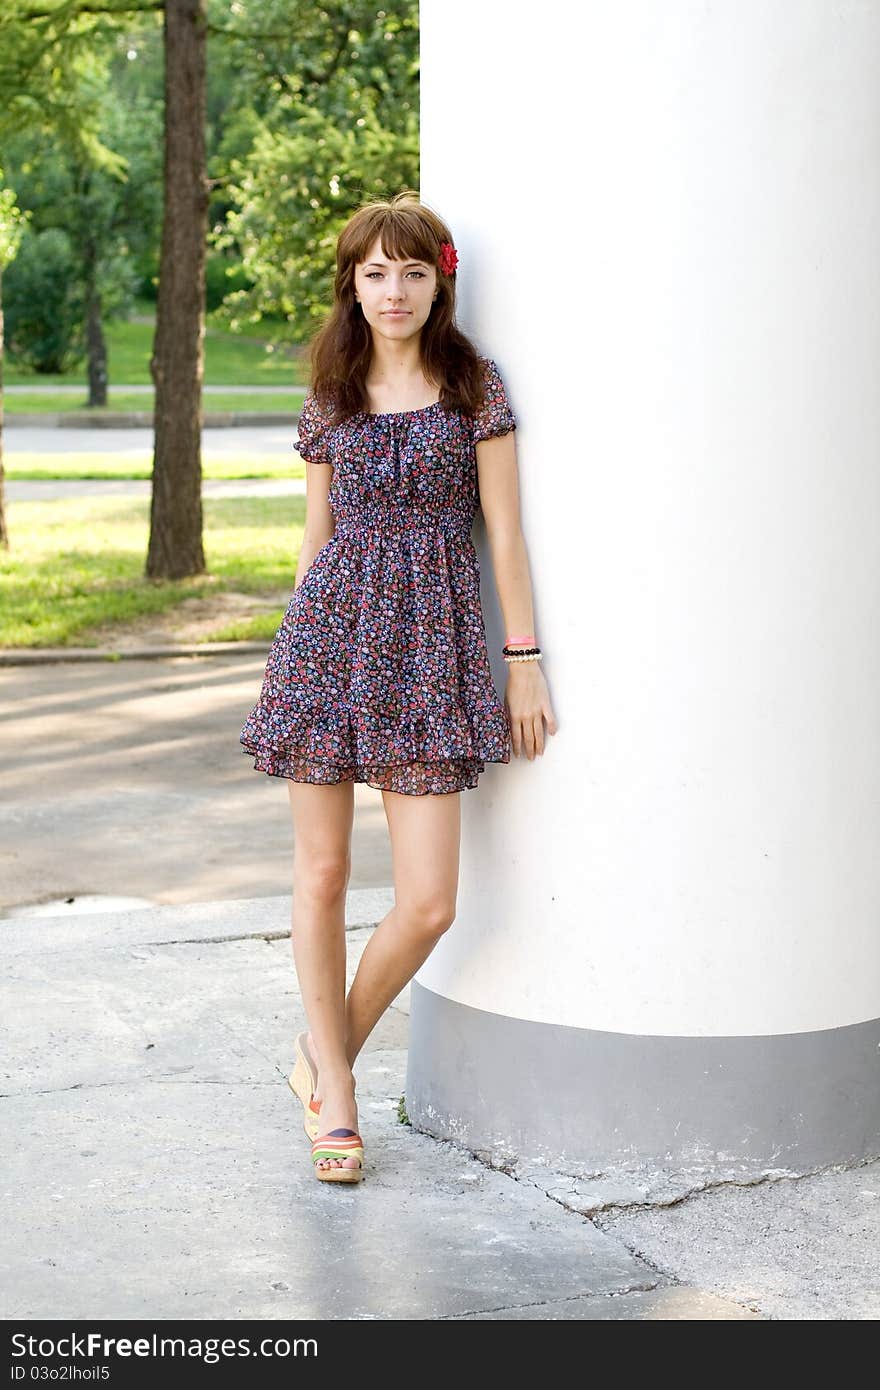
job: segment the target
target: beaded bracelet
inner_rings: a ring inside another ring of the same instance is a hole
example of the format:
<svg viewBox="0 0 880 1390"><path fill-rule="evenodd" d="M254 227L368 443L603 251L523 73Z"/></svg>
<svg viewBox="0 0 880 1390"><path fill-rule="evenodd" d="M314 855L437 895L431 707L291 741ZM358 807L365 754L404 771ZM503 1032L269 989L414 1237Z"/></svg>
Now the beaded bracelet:
<svg viewBox="0 0 880 1390"><path fill-rule="evenodd" d="M502 650L503 655L506 662L521 661L540 661L542 658L541 648L537 647L517 649L509 647L506 643Z"/></svg>

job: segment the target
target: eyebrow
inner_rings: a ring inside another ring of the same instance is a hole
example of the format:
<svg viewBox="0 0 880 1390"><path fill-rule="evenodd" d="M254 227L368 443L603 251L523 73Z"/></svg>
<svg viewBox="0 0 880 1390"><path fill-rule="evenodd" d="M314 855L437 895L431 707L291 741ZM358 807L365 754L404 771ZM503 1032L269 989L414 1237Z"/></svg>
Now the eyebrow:
<svg viewBox="0 0 880 1390"><path fill-rule="evenodd" d="M376 267L383 268L390 263L386 262L369 262L364 268ZM423 261L411 261L406 263L407 266L422 265L426 265L427 263Z"/></svg>

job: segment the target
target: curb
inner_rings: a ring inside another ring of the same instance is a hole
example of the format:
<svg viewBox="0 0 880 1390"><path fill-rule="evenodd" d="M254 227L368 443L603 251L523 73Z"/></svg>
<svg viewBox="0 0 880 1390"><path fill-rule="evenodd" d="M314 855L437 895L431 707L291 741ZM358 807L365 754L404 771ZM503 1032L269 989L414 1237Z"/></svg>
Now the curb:
<svg viewBox="0 0 880 1390"><path fill-rule="evenodd" d="M162 645L123 649L101 648L73 648L11 649L0 650L0 666L29 665L63 662L113 661L126 660L145 660L181 656L217 656L231 654L259 653L265 656L268 650L269 642L242 641L238 642L208 642L195 644Z"/></svg>
<svg viewBox="0 0 880 1390"><path fill-rule="evenodd" d="M29 427L106 428L153 427L154 415L152 411L140 411L100 413L76 412L18 413L10 412L7 405L4 428ZM202 428L224 428L241 426L270 425L296 426L300 417L299 412L273 412L205 411L202 418Z"/></svg>

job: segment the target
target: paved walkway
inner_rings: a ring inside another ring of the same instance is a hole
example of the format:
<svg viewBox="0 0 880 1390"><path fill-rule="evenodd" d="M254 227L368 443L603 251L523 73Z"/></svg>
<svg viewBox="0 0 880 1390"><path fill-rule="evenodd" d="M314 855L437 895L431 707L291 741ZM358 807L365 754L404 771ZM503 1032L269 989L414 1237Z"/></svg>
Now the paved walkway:
<svg viewBox="0 0 880 1390"><path fill-rule="evenodd" d="M104 453L148 464L152 461L153 431L151 425L132 427L59 427L51 425L24 426L16 424L15 417L7 416L4 423L3 444L7 464L14 463L21 455L78 453L95 454ZM291 424L252 423L234 429L206 427L202 433L202 459L271 455L295 465L300 459L292 447L297 431Z"/></svg>
<svg viewBox="0 0 880 1390"><path fill-rule="evenodd" d="M517 1156L502 1172L455 1144L412 1131L397 1107L406 1090L409 987L384 1016L355 1065L368 1173L352 1190L316 1182L296 1102L286 1086L293 1038L304 1022L289 940L291 825L285 783L256 773L237 743L241 720L258 688L264 655L241 655L0 670L0 880L7 916L0 923L0 1008L4 1017L5 1267L3 1318L22 1318L672 1319L876 1319L880 1314L880 1162L793 1180L721 1185L675 1202L628 1201L589 1166L562 1157L556 1171ZM358 787L348 912L349 981L372 932L392 902L390 854L380 792ZM138 910L78 911L107 894L147 903ZM9 915L52 899L52 914Z"/></svg>
<svg viewBox="0 0 880 1390"><path fill-rule="evenodd" d="M238 741L242 723L257 697L265 665L265 650L218 656L0 667L0 914L22 904L93 894L134 896L163 904L251 897L291 891L292 822L286 782L255 771ZM352 846L352 888L392 882L390 850L381 792L358 785Z"/></svg>
<svg viewBox="0 0 880 1390"><path fill-rule="evenodd" d="M5 1319L292 1319L743 1319L757 1316L738 1301L700 1289L632 1253L625 1242L547 1195L550 1173L510 1175L487 1167L465 1149L414 1131L398 1114L406 1083L409 989L387 1011L355 1064L365 1159L365 1180L353 1188L321 1183L313 1175L299 1104L287 1087L292 1039L304 1022L288 937L289 899L269 897L253 901L5 924L2 938L7 1054L3 1132L14 1140L5 1163ZM390 892L350 894L348 944L349 983L372 930L392 901Z"/></svg>
<svg viewBox="0 0 880 1390"><path fill-rule="evenodd" d="M457 1144L412 1129L405 1116L409 986L385 1014L354 1065L366 1161L364 1182L352 1188L319 1183L313 1174L299 1105L287 1087L294 1035L305 1024L289 939L290 898L284 896L3 923L0 1004L4 1016L5 1268L4 1318L269 1318L544 1320L876 1319L880 1314L880 1162L800 1179L719 1185L676 1201L626 1203L593 1167L562 1155L555 1170L515 1155L497 1169ZM393 894L381 888L348 894L348 982Z"/></svg>

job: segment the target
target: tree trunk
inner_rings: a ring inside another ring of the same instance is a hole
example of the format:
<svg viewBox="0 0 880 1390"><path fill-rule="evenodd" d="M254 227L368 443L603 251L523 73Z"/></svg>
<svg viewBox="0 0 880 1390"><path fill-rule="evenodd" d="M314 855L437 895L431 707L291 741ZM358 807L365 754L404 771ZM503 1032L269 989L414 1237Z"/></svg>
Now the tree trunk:
<svg viewBox="0 0 880 1390"><path fill-rule="evenodd" d="M107 386L108 378L106 342L102 325L101 298L94 277L94 268L91 264L87 292L87 307L86 328L89 394L88 406L107 406Z"/></svg>
<svg viewBox="0 0 880 1390"><path fill-rule="evenodd" d="M4 340L4 321L2 301L2 270L0 270L0 549L9 550L10 546L6 520L5 491L5 477L3 455L3 382Z"/></svg>
<svg viewBox="0 0 880 1390"><path fill-rule="evenodd" d="M164 179L164 211L155 338L150 366L155 387L154 444L150 537L145 571L147 577L173 579L206 572L202 535L201 466L201 403L205 302L205 251L207 231L208 189L205 143L206 99L206 0L165 0L164 13L165 107Z"/></svg>

